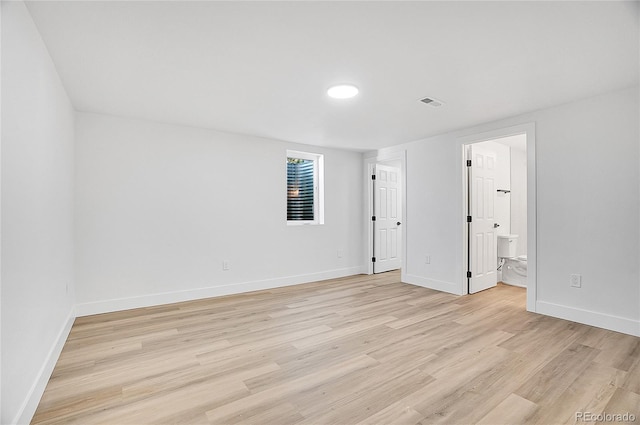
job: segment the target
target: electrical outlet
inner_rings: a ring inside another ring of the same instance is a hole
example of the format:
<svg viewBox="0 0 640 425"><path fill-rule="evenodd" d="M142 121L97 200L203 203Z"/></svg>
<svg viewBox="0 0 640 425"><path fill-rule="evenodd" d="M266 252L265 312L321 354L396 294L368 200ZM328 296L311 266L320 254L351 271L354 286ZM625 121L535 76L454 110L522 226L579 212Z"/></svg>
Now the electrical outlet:
<svg viewBox="0 0 640 425"><path fill-rule="evenodd" d="M342 249L338 249L337 252L337 258L343 258L344 252L344 250Z"/></svg>
<svg viewBox="0 0 640 425"><path fill-rule="evenodd" d="M231 268L231 264L229 260L224 260L222 266L223 270L226 271L230 270Z"/></svg>
<svg viewBox="0 0 640 425"><path fill-rule="evenodd" d="M425 258L425 264L431 264L431 259L430 255L427 255Z"/></svg>
<svg viewBox="0 0 640 425"><path fill-rule="evenodd" d="M580 288L581 286L581 275L577 274L571 274L570 277L570 286L573 287Z"/></svg>

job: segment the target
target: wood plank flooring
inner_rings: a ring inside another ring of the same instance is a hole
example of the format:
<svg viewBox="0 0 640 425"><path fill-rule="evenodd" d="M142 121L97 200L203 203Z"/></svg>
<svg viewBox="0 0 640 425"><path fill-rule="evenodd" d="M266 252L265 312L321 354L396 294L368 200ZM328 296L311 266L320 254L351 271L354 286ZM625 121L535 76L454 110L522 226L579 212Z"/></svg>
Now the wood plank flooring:
<svg viewBox="0 0 640 425"><path fill-rule="evenodd" d="M278 289L79 318L74 325L32 422L38 424L338 424L575 424L576 412L633 414L640 424L640 338L526 312L524 289L503 285L472 296L459 297L401 283L397 271L373 276L357 276Z"/></svg>

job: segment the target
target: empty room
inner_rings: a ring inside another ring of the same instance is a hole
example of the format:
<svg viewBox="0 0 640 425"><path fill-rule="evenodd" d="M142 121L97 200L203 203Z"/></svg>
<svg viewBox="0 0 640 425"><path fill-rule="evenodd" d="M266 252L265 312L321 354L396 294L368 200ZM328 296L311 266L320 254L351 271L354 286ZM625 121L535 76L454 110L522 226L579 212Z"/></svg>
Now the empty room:
<svg viewBox="0 0 640 425"><path fill-rule="evenodd" d="M640 2L636 1L70 1L2 0L0 10L0 424L274 424L339 425L640 423Z"/></svg>

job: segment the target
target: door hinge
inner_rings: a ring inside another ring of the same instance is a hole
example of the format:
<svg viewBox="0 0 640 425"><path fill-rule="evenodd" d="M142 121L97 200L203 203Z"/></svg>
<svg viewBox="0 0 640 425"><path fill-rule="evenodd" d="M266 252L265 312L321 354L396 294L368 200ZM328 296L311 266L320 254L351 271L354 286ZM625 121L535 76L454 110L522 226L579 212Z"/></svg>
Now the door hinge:
<svg viewBox="0 0 640 425"><path fill-rule="evenodd" d="M372 181L373 180L376 180L376 175L375 174L371 176Z"/></svg>
<svg viewBox="0 0 640 425"><path fill-rule="evenodd" d="M472 165L472 161L470 160L466 160L466 165L467 167L471 167Z"/></svg>
<svg viewBox="0 0 640 425"><path fill-rule="evenodd" d="M467 271L467 275L466 273L467 278L472 278L472 274L471 271Z"/></svg>
<svg viewBox="0 0 640 425"><path fill-rule="evenodd" d="M376 221L376 216L372 216L372 221Z"/></svg>
<svg viewBox="0 0 640 425"><path fill-rule="evenodd" d="M467 223L471 223L472 221L472 216L467 216L466 221Z"/></svg>
<svg viewBox="0 0 640 425"><path fill-rule="evenodd" d="M371 261L375 263L376 261L376 257L372 257L372 260Z"/></svg>

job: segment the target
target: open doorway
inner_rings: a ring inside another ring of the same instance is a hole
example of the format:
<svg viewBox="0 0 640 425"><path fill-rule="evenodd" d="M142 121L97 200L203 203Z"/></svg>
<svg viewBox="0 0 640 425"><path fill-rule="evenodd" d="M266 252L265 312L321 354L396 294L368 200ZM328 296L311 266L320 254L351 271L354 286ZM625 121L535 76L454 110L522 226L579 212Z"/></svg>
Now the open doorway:
<svg viewBox="0 0 640 425"><path fill-rule="evenodd" d="M534 128L532 124L467 137L462 140L463 166L464 250L464 261L465 279L462 293L472 294L496 286L498 282L527 288L527 310L535 311L536 274L535 189L535 145Z"/></svg>
<svg viewBox="0 0 640 425"><path fill-rule="evenodd" d="M365 192L366 212L366 234L368 274L380 273L393 270L403 269L406 237L405 224L405 151L400 151L384 156L379 156L375 158L365 158L365 168L368 184Z"/></svg>
<svg viewBox="0 0 640 425"><path fill-rule="evenodd" d="M468 270L472 272L469 281L469 293L475 293L495 286L499 282L526 288L527 255L526 248L527 231L526 226L526 190L526 134L521 134L467 145L468 195L468 226L469 243Z"/></svg>

